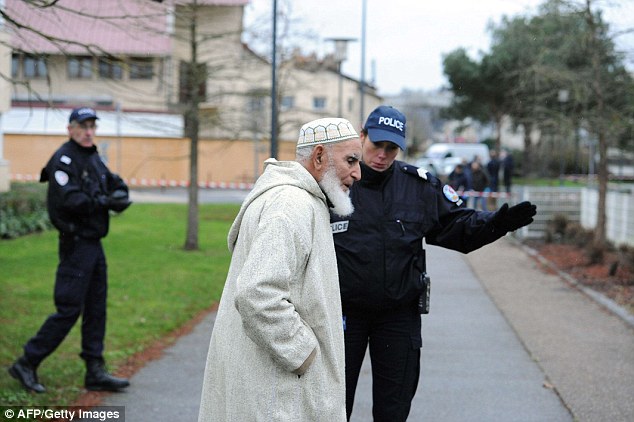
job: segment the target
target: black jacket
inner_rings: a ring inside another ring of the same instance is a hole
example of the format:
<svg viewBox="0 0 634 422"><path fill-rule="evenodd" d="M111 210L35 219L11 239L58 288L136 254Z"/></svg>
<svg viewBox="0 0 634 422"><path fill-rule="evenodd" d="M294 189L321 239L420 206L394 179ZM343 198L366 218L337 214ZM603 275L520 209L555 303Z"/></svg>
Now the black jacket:
<svg viewBox="0 0 634 422"><path fill-rule="evenodd" d="M427 243L467 253L496 240L506 234L495 229L491 221L496 212L476 211L465 207L461 200L449 186L443 187L440 180L430 174L403 162L395 161L391 168L385 172L377 172L362 163L362 180L352 186L350 194L355 210L351 216L344 218L330 214L337 257L343 309L372 310L393 309L414 304L421 293L419 280L421 272L425 269L422 254L424 237Z"/></svg>
<svg viewBox="0 0 634 422"><path fill-rule="evenodd" d="M127 196L128 188L120 177L110 172L99 156L96 146L87 148L82 147L73 140L69 140L60 147L53 155L41 173L40 182L49 182L47 198L47 206L50 219L53 224L63 235L75 235L90 239L98 239L106 236L109 228L109 202L108 195L116 190L124 191Z"/></svg>

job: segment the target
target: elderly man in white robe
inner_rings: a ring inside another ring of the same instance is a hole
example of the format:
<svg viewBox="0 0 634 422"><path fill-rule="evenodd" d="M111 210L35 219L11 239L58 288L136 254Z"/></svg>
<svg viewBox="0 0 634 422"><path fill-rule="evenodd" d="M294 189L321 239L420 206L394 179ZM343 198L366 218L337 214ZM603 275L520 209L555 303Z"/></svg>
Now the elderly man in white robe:
<svg viewBox="0 0 634 422"><path fill-rule="evenodd" d="M362 148L358 135L349 121L339 118L323 118L305 124L300 130L295 161L266 160L265 170L244 202L228 234L228 245L233 255L211 337L201 399L199 422L216 421L312 421L334 422L346 420L343 326L337 268L328 208L343 216L351 214L353 209L348 193L350 186L361 177L360 163Z"/></svg>

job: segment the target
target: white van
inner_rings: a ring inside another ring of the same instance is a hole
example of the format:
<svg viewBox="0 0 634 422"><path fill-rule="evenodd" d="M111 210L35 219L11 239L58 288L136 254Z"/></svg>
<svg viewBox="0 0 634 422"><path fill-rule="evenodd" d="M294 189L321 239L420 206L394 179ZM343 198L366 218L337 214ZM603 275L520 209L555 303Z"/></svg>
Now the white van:
<svg viewBox="0 0 634 422"><path fill-rule="evenodd" d="M480 162L485 166L490 159L489 150L488 145L481 143L434 143L429 147L421 158L417 160L415 164L426 169L439 176L447 176L454 169L456 165L464 161L471 162L476 156L480 158Z"/></svg>

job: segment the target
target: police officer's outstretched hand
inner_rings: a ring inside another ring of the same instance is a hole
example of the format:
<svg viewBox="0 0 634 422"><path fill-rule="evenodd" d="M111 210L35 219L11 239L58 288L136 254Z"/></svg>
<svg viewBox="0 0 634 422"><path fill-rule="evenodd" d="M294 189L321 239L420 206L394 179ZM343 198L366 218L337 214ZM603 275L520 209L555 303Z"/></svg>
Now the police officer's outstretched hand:
<svg viewBox="0 0 634 422"><path fill-rule="evenodd" d="M527 225L533 222L533 218L536 214L536 205L532 204L528 201L524 201L510 208L506 202L496 213L493 219L493 224L499 231L510 232Z"/></svg>

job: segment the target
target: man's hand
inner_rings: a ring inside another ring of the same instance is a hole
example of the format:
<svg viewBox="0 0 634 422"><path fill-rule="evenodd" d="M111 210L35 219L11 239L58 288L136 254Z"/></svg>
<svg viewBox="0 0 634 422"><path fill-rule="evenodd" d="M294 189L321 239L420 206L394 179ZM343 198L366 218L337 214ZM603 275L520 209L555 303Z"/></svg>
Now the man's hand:
<svg viewBox="0 0 634 422"><path fill-rule="evenodd" d="M299 376L303 375L307 370L309 367L313 362L315 358L317 349L314 349L305 361L300 367L293 371L293 373Z"/></svg>
<svg viewBox="0 0 634 422"><path fill-rule="evenodd" d="M498 210L493 219L493 223L496 228L501 231L508 232L514 231L533 222L533 218L536 214L536 205L532 204L528 201L524 201L514 206L509 208L508 203L506 203Z"/></svg>

